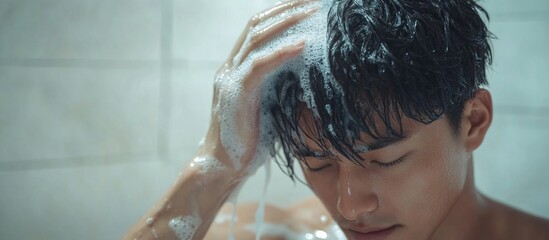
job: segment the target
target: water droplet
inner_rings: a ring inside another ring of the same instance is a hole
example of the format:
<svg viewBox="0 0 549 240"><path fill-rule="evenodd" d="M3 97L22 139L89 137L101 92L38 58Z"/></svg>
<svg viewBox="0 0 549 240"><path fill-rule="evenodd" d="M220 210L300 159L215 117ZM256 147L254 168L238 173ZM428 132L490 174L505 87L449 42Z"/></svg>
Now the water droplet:
<svg viewBox="0 0 549 240"><path fill-rule="evenodd" d="M154 238L154 239L158 239L158 236L156 231L155 228L152 228L151 231Z"/></svg>
<svg viewBox="0 0 549 240"><path fill-rule="evenodd" d="M326 223L328 221L328 217L326 215L322 215L320 218L320 220L322 223Z"/></svg>
<svg viewBox="0 0 549 240"><path fill-rule="evenodd" d="M150 217L146 219L146 222L147 226L151 226L154 222L155 219L151 217Z"/></svg>
<svg viewBox="0 0 549 240"><path fill-rule="evenodd" d="M317 230L315 232L315 236L319 239L326 239L327 237L327 233L325 231Z"/></svg>

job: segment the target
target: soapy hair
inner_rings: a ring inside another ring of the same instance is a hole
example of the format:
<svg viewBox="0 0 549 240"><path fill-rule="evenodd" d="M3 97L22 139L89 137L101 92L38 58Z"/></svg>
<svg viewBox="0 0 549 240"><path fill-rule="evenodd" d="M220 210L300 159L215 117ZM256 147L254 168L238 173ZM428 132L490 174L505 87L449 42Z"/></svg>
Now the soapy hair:
<svg viewBox="0 0 549 240"><path fill-rule="evenodd" d="M315 141L322 150L335 149L344 157L360 165L362 160L353 147L364 132L373 139L403 136L402 119L406 117L427 125L444 116L455 133L460 132L460 123L465 102L474 96L475 91L487 84L485 71L492 59L491 49L489 41L492 37L480 14L489 19L487 12L473 0L342 0L333 2L328 15L327 40L327 54L332 80L326 78L321 67L311 65L308 69L311 95L316 109L311 109L303 100L304 90L300 87L298 75L290 71L279 73L275 85L275 103L269 110L273 117L278 140L283 149L283 155L276 158L279 165L289 176L294 177L293 160L312 150L303 141L308 137ZM309 118L302 118L304 114L310 114Z"/></svg>

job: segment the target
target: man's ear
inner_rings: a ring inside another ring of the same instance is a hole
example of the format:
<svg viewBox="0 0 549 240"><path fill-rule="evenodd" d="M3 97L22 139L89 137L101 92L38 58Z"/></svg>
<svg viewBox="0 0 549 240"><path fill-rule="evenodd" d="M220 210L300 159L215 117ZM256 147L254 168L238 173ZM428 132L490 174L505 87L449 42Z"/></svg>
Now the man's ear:
<svg viewBox="0 0 549 240"><path fill-rule="evenodd" d="M462 119L462 136L465 141L466 152L471 152L480 146L491 124L493 116L493 108L491 95L489 91L484 89L479 89L474 94L473 98L472 98L465 103Z"/></svg>

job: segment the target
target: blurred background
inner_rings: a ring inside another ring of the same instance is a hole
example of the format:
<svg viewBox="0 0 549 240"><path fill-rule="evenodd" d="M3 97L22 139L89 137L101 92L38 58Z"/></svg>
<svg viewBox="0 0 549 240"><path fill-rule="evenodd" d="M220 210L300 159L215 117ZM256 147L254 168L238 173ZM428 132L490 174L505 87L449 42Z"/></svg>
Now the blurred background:
<svg viewBox="0 0 549 240"><path fill-rule="evenodd" d="M118 239L147 211L172 184L181 169L193 154L206 131L209 118L214 73L223 62L250 16L275 2L264 0L231 1L221 0L202 1L180 0L78 0L0 0L0 239ZM481 2L492 16L489 27L499 39L493 40L494 64L488 75L495 104L495 114L493 124L484 144L475 154L476 180L480 189L494 198L539 216L549 217L549 81L549 0L486 0ZM273 175L267 196L268 202L284 207L312 193L300 183L294 184L273 164ZM262 191L265 175L262 169L241 190L240 201L258 201Z"/></svg>

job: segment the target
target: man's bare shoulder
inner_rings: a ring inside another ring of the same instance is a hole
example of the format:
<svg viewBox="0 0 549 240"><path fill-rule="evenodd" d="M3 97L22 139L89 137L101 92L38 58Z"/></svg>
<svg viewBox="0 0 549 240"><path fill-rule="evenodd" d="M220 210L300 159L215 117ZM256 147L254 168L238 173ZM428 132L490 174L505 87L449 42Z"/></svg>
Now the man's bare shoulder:
<svg viewBox="0 0 549 240"><path fill-rule="evenodd" d="M549 220L534 216L493 200L488 199L487 204L488 204L487 219L485 223L487 227L487 233L490 237L490 239L530 239L534 240L539 239L549 239Z"/></svg>
<svg viewBox="0 0 549 240"><path fill-rule="evenodd" d="M298 202L286 207L281 207L270 204L265 205L262 240L292 239L291 236L315 229L327 229L333 222L327 211L319 200L315 197L311 197ZM255 216L260 204L255 202L253 203L246 203L238 205L236 209L236 215L234 229L235 239L255 239L256 225ZM220 239L227 238L230 233L231 220L234 207L230 204L225 204L221 209L212 224L205 239Z"/></svg>

